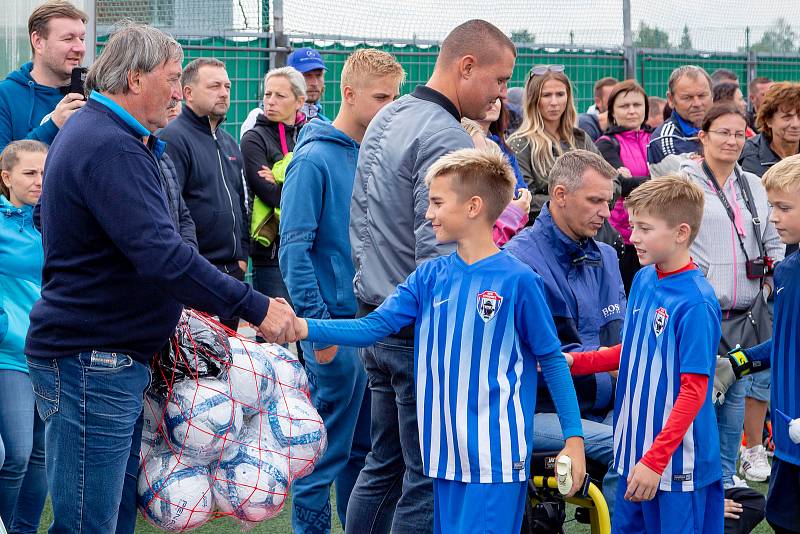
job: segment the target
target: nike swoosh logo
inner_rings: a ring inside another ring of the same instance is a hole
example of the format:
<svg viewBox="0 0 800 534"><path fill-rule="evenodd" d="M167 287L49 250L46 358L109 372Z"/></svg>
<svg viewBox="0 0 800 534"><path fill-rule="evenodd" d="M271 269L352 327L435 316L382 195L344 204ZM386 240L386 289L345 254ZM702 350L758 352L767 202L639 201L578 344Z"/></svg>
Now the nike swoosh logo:
<svg viewBox="0 0 800 534"><path fill-rule="evenodd" d="M640 311L641 309L642 308L637 308L633 310L633 313L636 313Z"/></svg>
<svg viewBox="0 0 800 534"><path fill-rule="evenodd" d="M781 287L776 290L776 294L778 294L783 290L785 286L783 286Z"/></svg>
<svg viewBox="0 0 800 534"><path fill-rule="evenodd" d="M433 303L433 307L438 307L445 303L449 301L449 299L444 299L446 300L437 301L439 302L435 301Z"/></svg>

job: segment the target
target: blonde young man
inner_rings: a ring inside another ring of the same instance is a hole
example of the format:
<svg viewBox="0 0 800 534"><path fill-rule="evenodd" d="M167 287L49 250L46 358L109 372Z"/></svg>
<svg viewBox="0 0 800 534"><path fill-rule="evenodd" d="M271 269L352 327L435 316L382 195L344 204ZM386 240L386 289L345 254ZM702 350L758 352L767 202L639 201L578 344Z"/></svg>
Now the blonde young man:
<svg viewBox="0 0 800 534"><path fill-rule="evenodd" d="M352 54L343 67L341 83L342 105L333 124L317 117L305 126L287 173L281 196L281 230L280 265L286 285L297 313L306 318L353 318L356 313L356 302L352 287L354 274L348 234L350 204L360 143L371 120L382 108L396 98L405 75L401 66L390 54L374 49L361 49ZM311 397L324 420L328 435L328 449L311 475L293 483L293 530L300 533L328 532L331 526L330 487L335 481L339 519L344 526L349 496L370 449L370 397L367 393L367 376L354 347L304 343L305 365L310 379ZM319 366L312 354L338 355L331 365Z"/></svg>

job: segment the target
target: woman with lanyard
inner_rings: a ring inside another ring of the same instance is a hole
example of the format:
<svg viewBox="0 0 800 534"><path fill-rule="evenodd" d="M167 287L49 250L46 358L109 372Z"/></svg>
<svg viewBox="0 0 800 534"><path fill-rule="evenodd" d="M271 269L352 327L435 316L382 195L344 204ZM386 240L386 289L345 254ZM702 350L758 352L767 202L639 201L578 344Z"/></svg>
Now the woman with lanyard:
<svg viewBox="0 0 800 534"><path fill-rule="evenodd" d="M771 315L765 300L765 293L771 290L771 264L784 258L784 248L774 227L768 220L770 209L764 189L758 177L741 169L737 163L746 139L746 118L739 108L729 102L713 106L706 115L699 133L704 155L703 160L687 160L680 168L705 191L704 217L697 237L691 248L693 260L702 270L714 289L723 313L722 336L718 354L724 354L738 344L748 348L771 337ZM724 403L717 411L724 485L726 489L745 484L735 476L737 459L744 420L744 396L755 396L765 400L769 398L769 383L754 383L751 376L738 382L727 392ZM759 444L743 452L743 467L749 462L751 475L770 476L764 448Z"/></svg>
<svg viewBox="0 0 800 534"><path fill-rule="evenodd" d="M254 200L251 227L251 258L253 265L253 286L257 291L291 301L281 274L278 256L279 238L278 233L280 200L285 170L290 160L300 128L306 119L299 111L305 102L306 85L303 75L293 67L283 67L270 70L265 76L264 113L259 115L253 128L244 133L241 140L241 149L244 161L244 172L248 186L255 196Z"/></svg>

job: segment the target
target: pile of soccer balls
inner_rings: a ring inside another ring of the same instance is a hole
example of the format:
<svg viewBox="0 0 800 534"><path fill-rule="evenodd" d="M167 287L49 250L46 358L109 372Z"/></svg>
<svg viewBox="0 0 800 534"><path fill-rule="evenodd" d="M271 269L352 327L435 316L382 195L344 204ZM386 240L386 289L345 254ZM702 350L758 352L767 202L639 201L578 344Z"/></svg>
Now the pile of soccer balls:
<svg viewBox="0 0 800 534"><path fill-rule="evenodd" d="M293 480L311 473L316 460L324 454L327 444L326 432L320 417L309 400L307 378L303 367L292 353L278 345L256 343L238 338L227 338L222 345L231 352L219 359L228 362L220 376L188 376L171 384L165 396L151 391L145 396L138 493L139 507L148 521L165 531L183 531L195 528L218 516L231 515L247 527L275 516L282 508Z"/></svg>

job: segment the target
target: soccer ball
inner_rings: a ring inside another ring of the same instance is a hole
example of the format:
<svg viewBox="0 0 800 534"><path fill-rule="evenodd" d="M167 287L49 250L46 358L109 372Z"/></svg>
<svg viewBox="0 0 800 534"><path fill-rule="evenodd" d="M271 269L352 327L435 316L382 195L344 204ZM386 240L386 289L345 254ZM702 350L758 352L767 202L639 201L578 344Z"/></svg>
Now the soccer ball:
<svg viewBox="0 0 800 534"><path fill-rule="evenodd" d="M275 377L282 390L288 393L292 390L308 394L309 390L308 385L308 379L304 367L294 354L280 345L265 343L261 345L263 349L269 356L275 373ZM280 393L275 394L280 398Z"/></svg>
<svg viewBox="0 0 800 534"><path fill-rule="evenodd" d="M281 469L282 458L272 452L261 449L258 440L250 437L236 448L228 448L234 451L224 459L214 473L213 493L219 511L233 515L247 523L257 523L276 516L283 507L289 489L289 478L285 469Z"/></svg>
<svg viewBox="0 0 800 534"><path fill-rule="evenodd" d="M308 399L300 394L288 394L282 398L274 399L262 417L262 445L268 450L279 454L288 465L288 470L292 479L304 477L313 471L314 464L327 450L327 435L322 419Z"/></svg>
<svg viewBox="0 0 800 534"><path fill-rule="evenodd" d="M175 384L167 404L165 421L170 441L193 458L206 462L219 458L227 442L235 439L243 424L241 405L232 401L230 395L230 385L215 378L201 378L197 380L185 379Z"/></svg>
<svg viewBox="0 0 800 534"><path fill-rule="evenodd" d="M233 399L240 404L245 417L252 416L262 411L262 407L267 406L276 389L275 372L268 356L259 344L232 337L229 340L232 352L232 364L228 373Z"/></svg>
<svg viewBox="0 0 800 534"><path fill-rule="evenodd" d="M176 457L170 452L163 452L148 459L141 467L138 482L138 504L146 519L160 529L171 532L189 530L206 523L213 515L214 506L211 477L206 467L188 467L179 463Z"/></svg>
<svg viewBox="0 0 800 534"><path fill-rule="evenodd" d="M163 436L164 428L162 422L164 418L164 402L154 395L148 392L144 395L143 408L143 424L142 429L141 452L142 457L146 456L151 452L160 449L163 444Z"/></svg>

